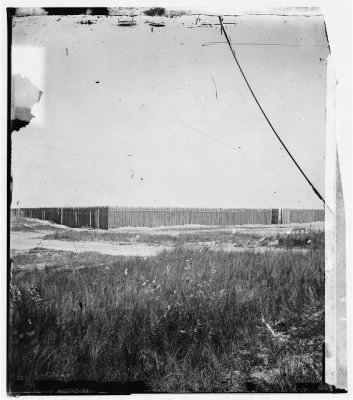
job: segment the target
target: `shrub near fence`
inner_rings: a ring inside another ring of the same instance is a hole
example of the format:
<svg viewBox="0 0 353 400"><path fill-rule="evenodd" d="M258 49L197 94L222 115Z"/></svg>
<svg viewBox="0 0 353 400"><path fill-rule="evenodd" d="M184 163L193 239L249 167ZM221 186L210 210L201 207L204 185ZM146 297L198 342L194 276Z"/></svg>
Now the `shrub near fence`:
<svg viewBox="0 0 353 400"><path fill-rule="evenodd" d="M56 208L34 208L12 209L11 214L45 220L75 228L82 227L100 229L111 229L121 227L146 227L169 226L192 224L199 225L214 225L219 226L253 224L266 225L273 223L287 224L320 221L324 221L325 217L324 210L267 209L228 209L194 208L163 208L131 207L72 207Z"/></svg>

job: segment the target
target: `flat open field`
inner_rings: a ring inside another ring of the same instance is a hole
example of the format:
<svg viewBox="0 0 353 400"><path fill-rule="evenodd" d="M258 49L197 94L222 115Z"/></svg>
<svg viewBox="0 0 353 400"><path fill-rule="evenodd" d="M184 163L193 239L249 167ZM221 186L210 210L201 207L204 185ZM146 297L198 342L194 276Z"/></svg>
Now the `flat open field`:
<svg viewBox="0 0 353 400"><path fill-rule="evenodd" d="M324 233L324 223L318 222L303 224L281 225L248 225L221 227L207 226L184 226L149 228L121 228L107 231L70 228L39 220L32 220L18 217L12 224L11 235L11 250L16 251L26 251L38 247L61 251L72 251L78 253L91 251L109 255L136 256L153 256L165 250L171 250L178 246L183 245L196 249L206 249L221 251L233 252L246 251L263 252L268 250L275 251L281 251L289 247L296 251L305 252L314 248L323 247Z"/></svg>
<svg viewBox="0 0 353 400"><path fill-rule="evenodd" d="M36 390L39 380L66 382L69 391L79 390L74 382L93 382L129 385L137 391L170 392L211 392L292 391L304 390L300 383L320 384L322 369L321 347L324 340L324 239L323 224L302 225L305 231L297 230L298 226L174 227L147 229L127 228L110 231L72 229L36 220L16 218L11 223L11 257L13 262L10 300L9 363L9 380L12 391Z"/></svg>

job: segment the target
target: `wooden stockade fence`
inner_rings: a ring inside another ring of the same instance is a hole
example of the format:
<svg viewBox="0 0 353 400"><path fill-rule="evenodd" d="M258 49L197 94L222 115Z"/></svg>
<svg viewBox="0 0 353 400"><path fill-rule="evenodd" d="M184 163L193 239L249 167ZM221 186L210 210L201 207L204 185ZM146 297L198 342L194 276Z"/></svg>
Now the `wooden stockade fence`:
<svg viewBox="0 0 353 400"><path fill-rule="evenodd" d="M196 208L141 208L119 207L109 207L109 211L108 228L116 228L122 226L131 226L135 227L142 226L149 227L193 224L200 225L230 225L253 224L271 224L271 210L265 209L218 209Z"/></svg>
<svg viewBox="0 0 353 400"><path fill-rule="evenodd" d="M50 221L54 223L76 228L79 227L83 227L99 229L108 229L108 207L59 207L54 208L30 208L12 209L11 211L13 215L17 215L29 218L35 218Z"/></svg>
<svg viewBox="0 0 353 400"><path fill-rule="evenodd" d="M307 210L289 209L289 222L281 222L284 223L303 223L307 222L324 221L325 219L325 213L324 209L320 210Z"/></svg>
<svg viewBox="0 0 353 400"><path fill-rule="evenodd" d="M71 227L82 227L98 229L111 229L121 227L149 227L183 225L191 224L196 225L214 225L219 226L253 224L265 225L274 224L305 223L304 222L324 221L325 217L324 209L301 210L297 209L229 209L194 208L158 208L136 207L109 207L84 207L20 208L12 209L11 213L15 215L49 221Z"/></svg>
<svg viewBox="0 0 353 400"><path fill-rule="evenodd" d="M271 224L280 224L301 223L323 221L325 220L325 213L324 209L271 209Z"/></svg>

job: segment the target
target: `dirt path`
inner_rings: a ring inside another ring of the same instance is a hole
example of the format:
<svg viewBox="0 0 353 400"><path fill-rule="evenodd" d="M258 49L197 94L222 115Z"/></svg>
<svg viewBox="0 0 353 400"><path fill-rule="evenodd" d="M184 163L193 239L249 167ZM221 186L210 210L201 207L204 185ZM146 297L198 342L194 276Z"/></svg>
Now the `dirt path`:
<svg viewBox="0 0 353 400"><path fill-rule="evenodd" d="M83 228L71 228L50 223L46 221L34 220L22 218L22 219L12 221L12 229L10 239L10 251L25 252L35 248L42 248L50 250L73 252L77 253L92 252L115 256L136 256L149 257L154 256L165 250L171 250L176 246L169 241L158 243L149 242L148 237L163 235L174 237L184 234L196 236L201 233L214 233L217 237L217 233L224 233L245 235L250 234L263 238L275 235L288 235L299 227L308 231L320 231L324 228L323 223L280 225L253 225L231 226L224 227L192 225L166 227L146 228L123 227L108 231L114 233L137 234L146 234L145 241L131 241L81 240L44 239L45 236L56 231L70 230L75 231L87 231ZM214 251L237 252L251 251L257 253L270 252L284 252L288 249L268 245L264 246L260 245L261 240L249 241L240 241L236 244L229 240L221 242L213 239L206 241L192 241L184 243L185 247L202 251ZM305 253L311 249L297 248L291 250L296 252ZM96 231L103 234L107 231Z"/></svg>
<svg viewBox="0 0 353 400"><path fill-rule="evenodd" d="M171 246L142 243L125 244L102 241L75 241L53 240L43 240L43 237L49 232L43 232L37 233L33 232L12 232L10 245L11 250L22 251L28 251L34 248L42 248L60 251L68 251L77 253L90 252L97 252L103 254L118 256L154 256L166 249L171 249Z"/></svg>
<svg viewBox="0 0 353 400"><path fill-rule="evenodd" d="M164 244L158 244L138 242L136 243L127 243L103 241L79 241L57 240L44 240L43 237L49 232L45 231L39 232L11 232L11 250L20 251L24 252L36 248L43 248L52 250L73 252L77 253L92 252L97 252L103 254L117 256L138 256L147 257L154 256L165 250L172 250L175 246ZM283 252L288 251L284 248L265 246L261 247L245 246L238 247L231 243L217 243L213 241L196 243L187 243L183 245L187 248L203 251L208 250L214 251L237 252L251 251L256 253L273 252ZM295 252L306 253L310 249L291 249Z"/></svg>

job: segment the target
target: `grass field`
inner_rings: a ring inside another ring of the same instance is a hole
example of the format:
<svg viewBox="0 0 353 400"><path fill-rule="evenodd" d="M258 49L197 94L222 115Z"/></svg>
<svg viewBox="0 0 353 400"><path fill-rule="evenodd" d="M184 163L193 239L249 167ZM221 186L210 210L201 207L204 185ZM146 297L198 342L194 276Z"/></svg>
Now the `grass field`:
<svg viewBox="0 0 353 400"><path fill-rule="evenodd" d="M258 233L244 233L240 232L209 230L205 231L181 232L161 232L150 230L143 232L126 232L86 230L58 230L44 236L44 240L86 241L134 242L156 244L168 244L181 245L189 243L208 242L214 241L220 243L229 243L242 245L257 244L262 246L266 246L275 240L278 241L277 247L294 248L324 249L325 245L324 239L325 237L325 232L306 232L298 234L289 235L285 234L267 235L263 236Z"/></svg>
<svg viewBox="0 0 353 400"><path fill-rule="evenodd" d="M314 249L306 254L295 253L290 250L280 253L268 252L256 254L245 251L240 253L217 252L206 248L194 249L185 246L186 235L183 240L178 239L174 250L162 253L155 257L121 257L90 253L79 254L39 249L13 255L14 269L11 294L9 345L9 374L10 390L16 393L18 382L30 393L37 380L116 382L122 383L143 382L144 390L158 392L296 391L298 382L320 382L322 370L321 346L324 340L324 249ZM17 269L16 265L43 265L42 269ZM65 231L54 235L63 235L63 240L76 233Z"/></svg>

